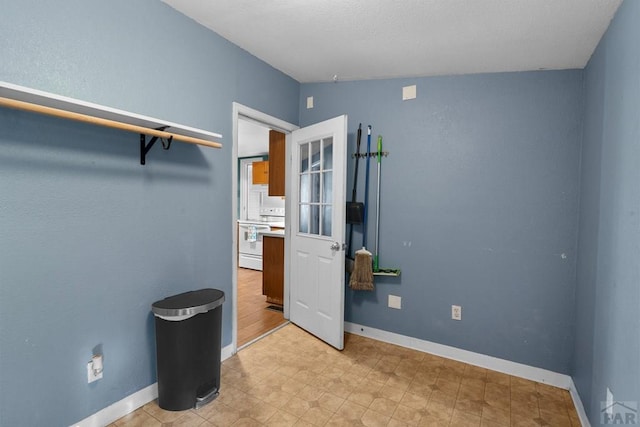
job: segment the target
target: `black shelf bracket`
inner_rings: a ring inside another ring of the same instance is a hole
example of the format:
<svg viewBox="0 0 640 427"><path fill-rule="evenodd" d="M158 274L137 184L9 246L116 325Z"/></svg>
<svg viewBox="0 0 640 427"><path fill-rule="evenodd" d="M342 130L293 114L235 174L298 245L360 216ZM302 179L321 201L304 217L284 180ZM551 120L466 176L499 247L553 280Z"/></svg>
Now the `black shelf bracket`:
<svg viewBox="0 0 640 427"><path fill-rule="evenodd" d="M350 156L353 158L357 158L355 157L362 158L366 158L368 157L373 158L377 157L378 153L379 152L365 152L363 153L355 153ZM383 157L387 157L391 153L384 151L383 151L379 154Z"/></svg>
<svg viewBox="0 0 640 427"><path fill-rule="evenodd" d="M158 136L153 136L147 144L146 139L146 134L140 134L140 164L145 166L146 162L146 156L149 151L155 143L159 138ZM168 150L170 147L172 142L173 136L170 136L168 140L166 141L160 138L162 143L163 149ZM155 129L157 130L164 131L168 126L160 127Z"/></svg>

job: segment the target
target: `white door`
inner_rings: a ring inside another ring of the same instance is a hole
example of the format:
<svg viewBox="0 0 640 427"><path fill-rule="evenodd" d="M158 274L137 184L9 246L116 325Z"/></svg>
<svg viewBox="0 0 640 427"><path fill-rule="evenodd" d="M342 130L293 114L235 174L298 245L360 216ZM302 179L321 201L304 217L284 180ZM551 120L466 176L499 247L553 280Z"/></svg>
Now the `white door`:
<svg viewBox="0 0 640 427"><path fill-rule="evenodd" d="M345 267L344 252L345 219L347 115L344 115L321 123L297 130L292 133L291 203L290 296L290 320L336 348L343 349L344 321L344 293Z"/></svg>

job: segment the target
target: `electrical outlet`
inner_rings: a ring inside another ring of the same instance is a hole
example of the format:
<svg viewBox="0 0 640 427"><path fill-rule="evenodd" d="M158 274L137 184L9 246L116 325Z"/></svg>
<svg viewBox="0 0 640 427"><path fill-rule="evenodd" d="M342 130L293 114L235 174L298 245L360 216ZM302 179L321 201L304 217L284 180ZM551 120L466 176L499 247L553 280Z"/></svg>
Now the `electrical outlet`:
<svg viewBox="0 0 640 427"><path fill-rule="evenodd" d="M87 373L88 383L91 383L98 380L103 378L103 374L102 369L96 374L93 368L94 368L93 362L88 362L87 367Z"/></svg>
<svg viewBox="0 0 640 427"><path fill-rule="evenodd" d="M401 297L399 296L392 295L388 295L388 307L396 309L401 309Z"/></svg>
<svg viewBox="0 0 640 427"><path fill-rule="evenodd" d="M451 318L454 320L461 320L462 314L462 310L461 306L456 305L452 305L451 308Z"/></svg>

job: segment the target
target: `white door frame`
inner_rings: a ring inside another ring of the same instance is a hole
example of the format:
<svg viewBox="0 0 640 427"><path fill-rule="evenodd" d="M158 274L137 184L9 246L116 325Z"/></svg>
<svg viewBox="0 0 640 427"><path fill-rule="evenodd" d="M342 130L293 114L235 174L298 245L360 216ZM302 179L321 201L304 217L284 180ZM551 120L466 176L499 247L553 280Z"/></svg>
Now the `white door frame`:
<svg viewBox="0 0 640 427"><path fill-rule="evenodd" d="M237 215L238 203L237 198L238 190L237 186L238 166L238 121L240 117L263 125L272 129L280 131L288 135L300 127L236 102L232 102L232 111L233 140L232 147L232 195L231 200L232 222L231 226L232 234L232 342L233 354L237 353L237 341L238 285L237 270L238 266L237 257L238 248L237 229ZM289 197L285 197L285 204L285 254L284 313L285 320L289 318L289 294L288 290L289 274L289 238L290 229L289 224L290 206ZM286 163L285 176L290 176L290 162L291 154L289 144L289 140L287 136L286 149ZM285 196L290 193L290 183L286 179Z"/></svg>

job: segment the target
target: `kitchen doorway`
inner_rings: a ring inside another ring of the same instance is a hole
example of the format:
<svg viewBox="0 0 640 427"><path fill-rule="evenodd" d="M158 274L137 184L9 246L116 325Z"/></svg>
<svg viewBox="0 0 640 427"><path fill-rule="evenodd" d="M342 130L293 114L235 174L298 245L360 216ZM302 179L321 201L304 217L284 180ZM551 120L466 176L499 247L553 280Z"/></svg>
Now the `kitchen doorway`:
<svg viewBox="0 0 640 427"><path fill-rule="evenodd" d="M263 258L264 242L271 248L274 244L286 246L287 220L286 198L268 196L268 184L253 179L253 174L263 174L261 163L268 163L269 147L269 132L273 130L286 134L297 128L296 126L234 102L233 107L233 175L232 185L233 234L233 336L234 353L240 348L246 346L288 323L288 294L281 288L281 296L274 296L268 284L274 282L271 278L274 270L274 259L267 259L266 271L263 271L265 262ZM278 283L286 281L284 266L280 269L282 276ZM282 259L275 265L288 264L286 260ZM285 252L279 249L283 257ZM265 274L269 275L265 283ZM272 252L270 248L267 257Z"/></svg>

